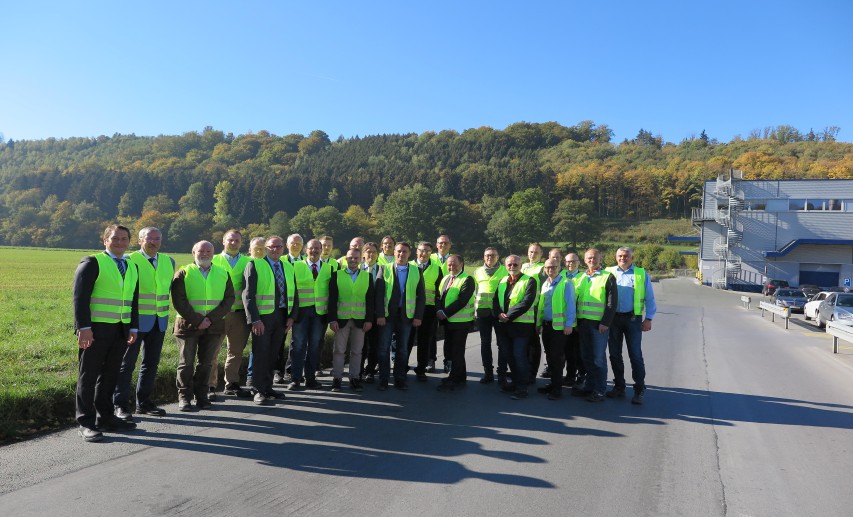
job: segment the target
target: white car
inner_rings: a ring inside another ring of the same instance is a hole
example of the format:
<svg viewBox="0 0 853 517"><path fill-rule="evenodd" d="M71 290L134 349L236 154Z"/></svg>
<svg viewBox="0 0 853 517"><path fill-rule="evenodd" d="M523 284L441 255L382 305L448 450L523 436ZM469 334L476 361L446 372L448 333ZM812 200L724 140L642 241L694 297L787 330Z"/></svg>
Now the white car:
<svg viewBox="0 0 853 517"><path fill-rule="evenodd" d="M817 315L818 308L821 302L829 296L831 292L824 291L818 293L807 302L804 307L804 316L805 320L815 319Z"/></svg>

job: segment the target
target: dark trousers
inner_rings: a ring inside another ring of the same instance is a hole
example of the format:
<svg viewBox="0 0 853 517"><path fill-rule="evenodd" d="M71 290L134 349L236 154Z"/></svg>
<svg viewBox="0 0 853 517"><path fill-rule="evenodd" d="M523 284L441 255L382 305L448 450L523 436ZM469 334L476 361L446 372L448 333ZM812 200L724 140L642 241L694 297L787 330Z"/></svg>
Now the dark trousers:
<svg viewBox="0 0 853 517"><path fill-rule="evenodd" d="M437 323L436 314L437 310L435 305L426 305L425 308L421 326L412 329L408 344L408 354L407 358L410 357L413 348L417 346L417 363L416 372L421 373L425 373L430 357L430 351L431 343L435 340Z"/></svg>
<svg viewBox="0 0 853 517"><path fill-rule="evenodd" d="M626 385L624 374L624 365L622 353L623 338L627 347L634 383L635 392L645 390L645 367L641 349L643 316L636 316L632 313L625 314L617 313L610 327L608 345L610 362L613 372L615 386L624 389Z"/></svg>
<svg viewBox="0 0 853 517"><path fill-rule="evenodd" d="M512 376L513 383L518 390L526 390L530 380L530 367L528 359L529 335L522 335L517 333L513 333L509 327L510 323L499 323L496 327L496 334L498 346L507 357Z"/></svg>
<svg viewBox="0 0 853 517"><path fill-rule="evenodd" d="M114 406L128 407L130 401L131 379L140 351L142 356L136 389L136 402L137 408L140 404L149 403L154 390L157 372L160 360L165 333L159 329L158 321L150 331L138 334L137 340L132 346L127 346L121 364L113 400Z"/></svg>
<svg viewBox="0 0 853 517"><path fill-rule="evenodd" d="M529 338L527 346L527 350L530 373L530 383L533 384L535 380L540 365L542 353L542 348L538 334Z"/></svg>
<svg viewBox="0 0 853 517"><path fill-rule="evenodd" d="M586 369L580 355L580 350L579 331L575 329L568 337L565 347L566 371L566 379L571 381L573 384L578 382L583 383L586 377Z"/></svg>
<svg viewBox="0 0 853 517"><path fill-rule="evenodd" d="M123 356L127 348L128 326L120 323L92 323L93 343L87 350L78 349L78 362L79 370L76 391L76 421L83 427L94 428L102 421L106 422L113 418L113 397Z"/></svg>
<svg viewBox="0 0 853 517"><path fill-rule="evenodd" d="M408 370L407 357L407 345L412 326L412 319L408 319L403 315L399 314L386 319L386 324L383 330L383 335L378 352L379 374L380 383L388 383L391 372L390 354L393 341L395 347L394 376L395 382L405 382ZM396 341L391 339L396 335Z"/></svg>
<svg viewBox="0 0 853 517"><path fill-rule="evenodd" d="M374 324L370 331L365 334L365 339L362 359L366 364L362 369L362 375L376 375L378 366L378 354L380 343L382 337L383 327Z"/></svg>
<svg viewBox="0 0 853 517"><path fill-rule="evenodd" d="M252 334L252 373L253 387L260 393L265 394L272 391L273 373L278 357L280 348L283 347L286 335L286 311L279 308L272 313L259 316L265 328L264 333L260 335Z"/></svg>
<svg viewBox="0 0 853 517"><path fill-rule="evenodd" d="M552 322L544 321L542 328L542 340L546 351L548 355L547 360L550 367L551 393L560 394L562 390L563 370L562 366L565 360L564 356L565 344L569 338L562 329L553 329Z"/></svg>
<svg viewBox="0 0 853 517"><path fill-rule="evenodd" d="M491 315L478 317L476 321L480 336L481 350L481 357L485 373L490 371L494 368L492 343L492 332L498 322L496 316ZM498 359L497 374L506 374L507 370L507 359L499 347L498 350Z"/></svg>
<svg viewBox="0 0 853 517"><path fill-rule="evenodd" d="M467 376L467 370L465 358L465 354L467 335L471 325L470 322L447 322L444 324L445 336L445 343L449 353L449 357L451 361L451 369L448 377L451 382L458 383L465 383Z"/></svg>
<svg viewBox="0 0 853 517"><path fill-rule="evenodd" d="M581 357L587 372L584 389L604 394L606 388L607 374L607 365L608 331L599 332L600 321L585 319L578 319L578 325L575 331L579 332Z"/></svg>

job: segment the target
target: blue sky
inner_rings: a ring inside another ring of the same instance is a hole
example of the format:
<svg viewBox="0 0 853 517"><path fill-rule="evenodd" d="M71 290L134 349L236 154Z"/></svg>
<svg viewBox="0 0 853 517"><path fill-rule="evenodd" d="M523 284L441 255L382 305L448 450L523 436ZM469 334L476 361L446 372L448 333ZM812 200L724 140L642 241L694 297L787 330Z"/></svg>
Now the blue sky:
<svg viewBox="0 0 853 517"><path fill-rule="evenodd" d="M154 135L200 131L206 126L237 134L265 130L280 135L321 130L335 137L491 126L499 130L516 121L574 123L587 119L611 127L616 142L635 136L641 127L674 143L704 131L723 142L766 126L789 124L805 132L840 125L839 140L853 142L853 2L846 0L807 2L776 1L522 2L483 1L375 2L222 2L218 1L80 2L29 1L5 4L0 12L0 133L13 140L125 134Z"/></svg>

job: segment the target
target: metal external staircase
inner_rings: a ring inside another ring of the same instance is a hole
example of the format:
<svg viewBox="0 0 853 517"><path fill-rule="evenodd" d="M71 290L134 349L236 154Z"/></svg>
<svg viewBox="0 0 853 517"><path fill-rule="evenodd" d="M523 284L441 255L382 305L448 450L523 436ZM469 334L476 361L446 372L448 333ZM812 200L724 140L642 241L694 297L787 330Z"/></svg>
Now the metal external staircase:
<svg viewBox="0 0 853 517"><path fill-rule="evenodd" d="M732 281L738 279L740 275L742 264L741 258L733 252L733 248L741 242L743 234L743 225L737 219L738 213L744 208L744 193L737 188L737 182L741 181L743 176L740 170L731 169L728 175L722 175L718 176L714 194L717 198L717 208L713 219L725 229L723 235L715 240L713 247L714 252L722 264L717 277L713 282L714 287L723 289L728 288Z"/></svg>

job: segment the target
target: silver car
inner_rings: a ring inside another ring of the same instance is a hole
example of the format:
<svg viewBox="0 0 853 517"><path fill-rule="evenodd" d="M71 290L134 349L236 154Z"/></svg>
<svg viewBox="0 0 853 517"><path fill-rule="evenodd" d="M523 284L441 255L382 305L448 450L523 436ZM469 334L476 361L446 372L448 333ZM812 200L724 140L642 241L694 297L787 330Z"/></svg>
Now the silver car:
<svg viewBox="0 0 853 517"><path fill-rule="evenodd" d="M789 308L790 312L802 312L807 299L805 295L800 289L788 288L777 288L771 297L770 302L780 307Z"/></svg>
<svg viewBox="0 0 853 517"><path fill-rule="evenodd" d="M853 326L853 293L832 293L819 305L816 322L819 327L824 327L827 321L831 321L845 325Z"/></svg>

